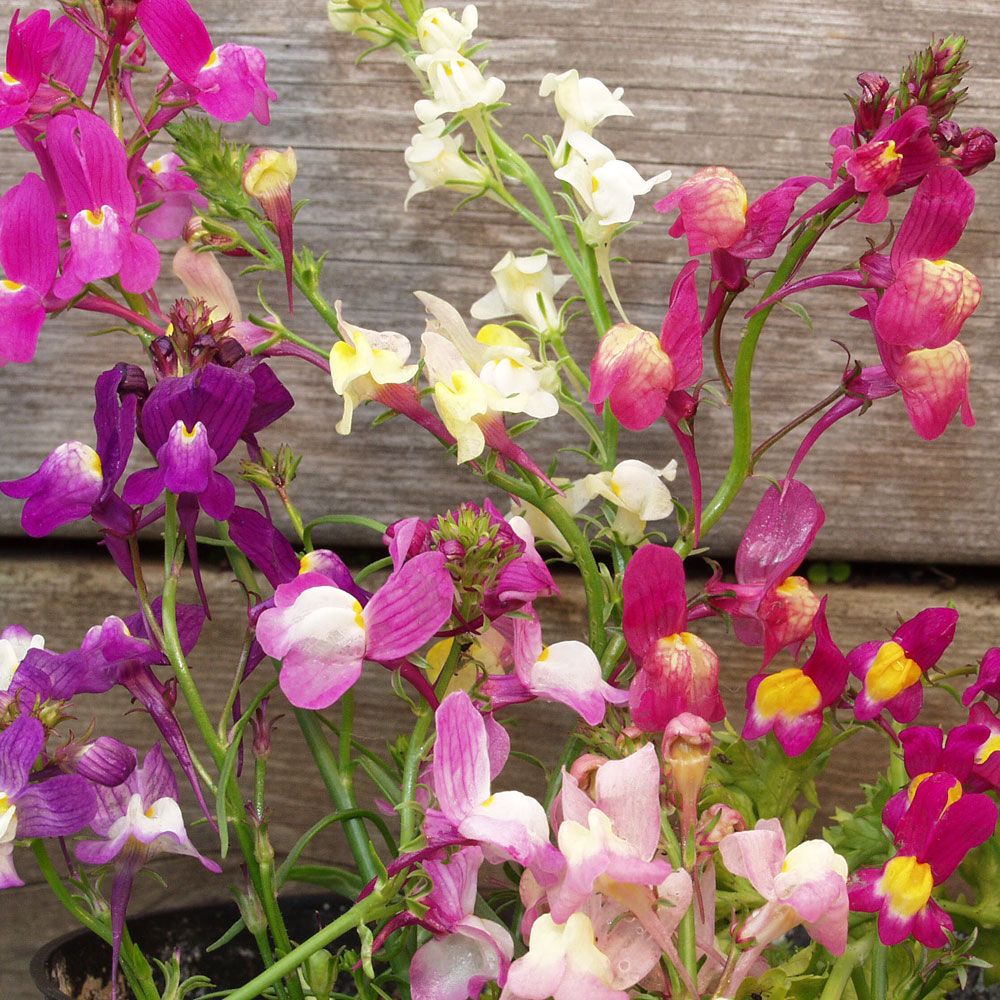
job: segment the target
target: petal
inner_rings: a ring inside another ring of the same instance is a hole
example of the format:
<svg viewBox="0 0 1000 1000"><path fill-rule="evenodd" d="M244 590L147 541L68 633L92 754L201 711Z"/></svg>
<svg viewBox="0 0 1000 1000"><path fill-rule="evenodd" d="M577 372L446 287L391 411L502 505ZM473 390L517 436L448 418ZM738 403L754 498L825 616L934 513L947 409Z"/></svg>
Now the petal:
<svg viewBox="0 0 1000 1000"><path fill-rule="evenodd" d="M27 174L21 183L8 191L0 201L0 263L8 280L28 286L42 296L49 291L55 278L59 257L59 246L55 207L48 187L37 174ZM0 329L4 323L0 317Z"/></svg>
<svg viewBox="0 0 1000 1000"><path fill-rule="evenodd" d="M45 742L44 728L38 720L22 714L9 727L0 733L0 792L10 798L16 797L27 784L30 772Z"/></svg>
<svg viewBox="0 0 1000 1000"><path fill-rule="evenodd" d="M623 630L633 657L641 661L652 644L662 637L682 632L687 622L687 610L683 562L673 549L653 544L642 546L633 556L626 567L623 583Z"/></svg>
<svg viewBox="0 0 1000 1000"><path fill-rule="evenodd" d="M935 260L945 257L960 239L975 205L975 190L955 168L942 167L930 171L920 183L904 218L892 247L891 261L894 271L907 261L916 258Z"/></svg>
<svg viewBox="0 0 1000 1000"><path fill-rule="evenodd" d="M65 837L77 833L89 824L95 813L97 806L94 788L88 781L76 775L59 775L45 781L30 785L17 800L16 804L19 836L32 837Z"/></svg>
<svg viewBox="0 0 1000 1000"><path fill-rule="evenodd" d="M187 0L143 0L138 9L138 20L148 41L173 73L182 81L191 83L211 56L213 48L207 29Z"/></svg>
<svg viewBox="0 0 1000 1000"><path fill-rule="evenodd" d="M627 842L636 852L637 856L645 860L652 858L659 842L660 828L659 795L660 769L653 743L648 743L624 759L608 761L598 769L595 784L595 800L599 808L611 819L615 833Z"/></svg>
<svg viewBox="0 0 1000 1000"><path fill-rule="evenodd" d="M487 748L487 734L483 718L466 693L459 691L448 695L436 711L436 727L437 735L432 766L435 790L442 810L449 819L459 824L482 802L486 800L490 792L490 763Z"/></svg>
<svg viewBox="0 0 1000 1000"><path fill-rule="evenodd" d="M9 363L25 364L34 358L39 334L46 320L46 312L39 294L31 287L0 278L0 368Z"/></svg>
<svg viewBox="0 0 1000 1000"><path fill-rule="evenodd" d="M786 855L785 840L779 819L759 820L754 829L729 834L720 841L719 850L726 868L735 875L748 879L756 890L767 900L773 900L775 896L774 880L780 871Z"/></svg>

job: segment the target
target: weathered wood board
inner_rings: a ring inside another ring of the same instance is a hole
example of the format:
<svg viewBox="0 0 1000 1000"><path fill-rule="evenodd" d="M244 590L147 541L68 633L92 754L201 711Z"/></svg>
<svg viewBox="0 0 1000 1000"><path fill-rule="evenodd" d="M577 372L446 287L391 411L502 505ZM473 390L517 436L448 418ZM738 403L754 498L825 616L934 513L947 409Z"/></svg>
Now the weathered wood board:
<svg viewBox="0 0 1000 1000"><path fill-rule="evenodd" d="M488 0L480 4L480 37L491 40L491 70L508 82L507 137L558 131L561 125L536 88L544 72L572 67L623 86L636 118L609 120L600 136L647 176L669 165L678 181L702 165L723 163L738 171L753 196L792 173L821 172L828 158L827 136L849 111L842 97L861 70L880 69L889 74L932 37L960 29L971 36L970 97L959 118L1000 132L1000 39L993 0L947 5L921 0L891 0L885 3L822 0L698 3L578 0ZM260 45L270 59L270 77L280 96L270 130L241 125L232 132L255 143L296 146L301 167L295 194L311 200L297 224L298 240L333 251L325 279L328 296L344 298L348 316L362 325L403 331L416 343L422 328L421 311L410 293L419 287L446 297L464 310L490 287L489 269L508 248L531 250L535 237L496 207L478 203L453 217L454 197L439 192L416 199L405 214L401 205L408 183L401 154L415 128L413 76L385 54L356 67L360 44L329 29L322 0L299 3L215 1L200 6L215 37ZM964 333L974 364L973 399L981 424L974 433L956 427L928 446L911 432L897 398L829 434L803 469L830 514L816 553L874 560L992 563L1000 557L1000 509L995 448L1000 417L1000 379L993 342L1000 278L995 232L1000 190L1000 168L978 176L979 206L957 258L984 278L986 298ZM340 405L318 371L283 367L300 405L266 440L287 440L307 454L297 489L306 515L356 509L385 519L433 509L481 491L432 441L397 421L368 434L375 407L362 414L350 439L337 438L332 429ZM48 325L35 364L0 373L0 476L24 475L66 437L88 438L93 375L133 349L120 339L83 340L87 322L63 317ZM833 338L847 342L862 361L874 361L872 338L847 312L855 303L851 293L837 291L808 299L814 331L790 315L777 316L761 350L755 395L759 440L834 387L844 360ZM657 329L667 291L685 252L646 200L638 216L647 224L626 235L620 248L634 263L621 273L620 290L633 321ZM729 434L726 412L704 406L698 420L707 489L720 481ZM818 269L847 263L865 249L864 232L851 225L835 232L811 262ZM626 451L660 464L676 453L664 429L624 442ZM0 136L0 181L7 185L31 165L9 135ZM732 551L755 494L753 489L713 539L720 552ZM525 437L528 449L542 456L567 441L567 424L556 422ZM760 466L762 476L782 474L792 442ZM294 321L304 336L325 336L303 305ZM16 533L16 506L0 503L0 534ZM585 360L592 349L583 323L572 336ZM0 17L9 14L22 0L0 0ZM244 286L244 303L253 304L253 288Z"/></svg>
<svg viewBox="0 0 1000 1000"><path fill-rule="evenodd" d="M898 615L908 617L927 605L953 602L962 617L957 639L945 661L950 667L972 662L999 639L995 607L1000 599L1000 579L993 574L974 583L956 585L931 574L912 579L901 575L892 582L859 581L830 590L829 617L833 636L844 648L889 634ZM109 614L130 611L128 587L102 560L69 556L43 561L23 555L11 555L0 562L0 623L19 622L46 635L49 648L64 649L78 644L87 628ZM0 921L0 996L5 1000L27 1000L31 995L25 972L28 957L43 941L72 927L34 872L29 855L18 856L29 886L3 895L15 918ZM292 718L288 715L279 724L269 775L272 811L270 830L277 853L287 852L304 829L327 812L325 799ZM210 708L221 709L229 683L234 645L241 633L242 602L227 573L209 567L205 578L214 616L192 663ZM820 792L828 808L857 800L859 781L874 775L884 762L884 742L867 735L846 745L835 755ZM380 747L406 723L405 711L391 695L386 673L370 666L357 688L356 730L372 747ZM138 906L153 907L226 896L227 877L210 877L191 861L166 858L161 869L171 885L168 894L146 884ZM568 712L539 703L522 708L513 736L515 748L526 750L551 765L560 752L557 735L573 724ZM738 646L717 622L703 622L697 631L712 643L721 657L724 698L736 723L742 715L743 687L759 662L753 652ZM94 713L98 729L143 747L156 738L147 719L137 713L129 714L128 698L117 693L81 701L78 726L82 729ZM571 578L559 578L564 595L544 608L551 638L579 637L583 615L582 592ZM347 851L338 833L330 830L316 839L304 857L317 861L347 860ZM539 794L538 772L514 759L503 776L507 783ZM935 698L922 717L925 722L958 721L960 713L946 697ZM191 831L196 842L211 854L212 834L204 826ZM272 713L288 712L280 696L272 700ZM226 866L230 876L236 864L231 856Z"/></svg>

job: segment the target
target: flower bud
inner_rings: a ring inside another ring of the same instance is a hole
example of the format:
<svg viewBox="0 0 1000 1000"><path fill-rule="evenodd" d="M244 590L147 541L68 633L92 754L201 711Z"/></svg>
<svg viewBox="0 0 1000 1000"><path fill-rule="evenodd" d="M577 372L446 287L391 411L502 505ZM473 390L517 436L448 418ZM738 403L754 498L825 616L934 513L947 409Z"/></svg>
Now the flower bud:
<svg viewBox="0 0 1000 1000"><path fill-rule="evenodd" d="M858 76L857 81L861 88L861 99L855 102L855 127L858 132L868 137L878 129L885 111L886 98L889 90L889 80L881 74L874 72L865 72Z"/></svg>
<svg viewBox="0 0 1000 1000"><path fill-rule="evenodd" d="M245 161L243 171L243 185L245 192L260 203L266 217L273 225L278 236L284 261L289 310L293 311L293 206L291 196L291 186L297 175L297 160L293 149L289 147L283 152L271 149L258 148Z"/></svg>
<svg viewBox="0 0 1000 1000"><path fill-rule="evenodd" d="M443 120L437 119L421 126L412 138L409 146L404 153L404 159L412 182L404 202L404 209L415 195L441 187L446 186L464 194L477 194L483 192L490 182L490 173L485 167L469 159L462 151L462 136L454 133L444 134L445 124Z"/></svg>
<svg viewBox="0 0 1000 1000"><path fill-rule="evenodd" d="M577 782L582 791L589 793L598 769L609 759L601 755L586 752L576 759L570 766L569 773Z"/></svg>
<svg viewBox="0 0 1000 1000"><path fill-rule="evenodd" d="M909 107L917 104L925 106L934 118L949 118L958 104L964 99L966 91L958 89L969 64L961 60L967 40L962 35L953 35L940 40L913 56L903 72L899 93L900 109L904 111Z"/></svg>
<svg viewBox="0 0 1000 1000"><path fill-rule="evenodd" d="M77 774L95 783L109 788L122 784L134 770L137 764L137 755L134 749L111 737L102 736L90 743L81 745L75 752L72 764Z"/></svg>
<svg viewBox="0 0 1000 1000"><path fill-rule="evenodd" d="M712 742L711 726L700 716L685 712L672 719L665 729L662 744L662 759L669 767L668 778L675 802L680 807L682 839L686 839L697 819L698 798L710 765Z"/></svg>
<svg viewBox="0 0 1000 1000"><path fill-rule="evenodd" d="M696 831L696 844L699 855L708 853L715 849L720 841L731 833L746 829L746 824L742 815L735 809L722 803L715 803L704 810L699 819Z"/></svg>
<svg viewBox="0 0 1000 1000"><path fill-rule="evenodd" d="M996 154L997 137L986 128L975 127L963 133L960 145L952 152L957 158L956 166L963 175L968 176L981 170L995 160Z"/></svg>
<svg viewBox="0 0 1000 1000"><path fill-rule="evenodd" d="M311 955L299 969L300 978L307 993L316 1000L329 1000L336 984L340 969L340 962L326 949L320 949Z"/></svg>
<svg viewBox="0 0 1000 1000"><path fill-rule="evenodd" d="M265 698L255 712L250 722L252 737L252 753L256 759L266 759L270 757L272 746L272 734L280 717L270 720L267 713L269 699Z"/></svg>
<svg viewBox="0 0 1000 1000"><path fill-rule="evenodd" d="M244 887L242 891L234 891L235 899L241 915L248 931L256 937L267 932L267 922L262 905L250 882L246 865L240 865L243 873Z"/></svg>

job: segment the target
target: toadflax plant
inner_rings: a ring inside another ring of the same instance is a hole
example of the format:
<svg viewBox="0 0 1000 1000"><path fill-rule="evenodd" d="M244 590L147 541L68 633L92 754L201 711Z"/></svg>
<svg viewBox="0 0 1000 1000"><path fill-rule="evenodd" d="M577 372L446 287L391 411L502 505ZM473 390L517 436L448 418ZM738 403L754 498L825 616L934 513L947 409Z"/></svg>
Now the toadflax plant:
<svg viewBox="0 0 1000 1000"><path fill-rule="evenodd" d="M174 1000L204 986L145 956L128 935L129 894L144 867L162 852L218 872L188 837L193 822L217 832L216 857L239 856L241 921L257 941L264 972L215 996L291 1000L349 995L436 1000L619 1000L650 997L940 998L1000 953L1000 848L995 835L1000 774L1000 649L987 650L978 669L946 665L959 613L931 607L849 651L830 632L827 603L798 572L824 522L823 504L799 475L812 445L842 418L903 404L917 435L935 439L957 415L970 426L969 360L959 334L981 299L981 281L951 257L975 207L970 177L994 160L995 136L957 123L966 40L948 36L912 58L898 82L867 72L831 139L831 161L752 196L729 168L707 167L671 187L669 170L646 178L593 135L609 116L632 116L622 93L571 68L538 81L554 125L531 161L501 137L505 83L481 62L476 9L423 8L422 0L332 0L332 27L400 57L415 74L417 130L403 156L411 181L405 200L442 195L495 202L537 235L537 253L504 253L468 315L434 292L416 291L421 337L370 329L328 295L321 254L295 240L295 152L230 144L212 122L267 121L274 94L260 50L213 39L188 0L63 0L61 13L14 14L0 84L0 125L38 164L0 199L0 364L28 362L68 309L89 311L139 342L144 364L114 363L95 377L94 434L59 443L32 474L0 483L33 538L89 518L125 582L121 603L70 650L56 651L19 624L0 632L0 887L17 886L33 864L74 917L113 946L112 996ZM390 526L342 512L299 511L293 482L300 462L273 427L295 402L280 375L306 361L330 387L340 436L366 403L437 439L473 480L472 500L430 518L403 516ZM750 400L755 354L775 306L831 285L872 338L832 381L832 392L764 441L755 439ZM276 706L289 703L331 807L279 864L268 836L268 764ZM630 321L615 290L618 242L648 198L691 259L664 281L663 325L650 331ZM539 700L560 703L577 716L541 799L505 784L508 706ZM207 545L222 546L249 601L245 629L231 638L231 661L196 664L207 605L198 560ZM836 746L872 730L888 741L890 764L853 811L817 799L816 779ZM789 468L777 468L739 543L733 574L706 560L713 530L779 438L802 436ZM408 707L410 727L387 752L354 732L352 688L367 670ZM160 735L139 749L67 723L113 687L125 688ZM350 896L344 915L301 942L289 938L277 893L309 877ZM741 706L720 697L723 663L701 632L716 617L761 658ZM551 641L543 610L560 593L552 563L572 566L586 595L586 618L570 640ZM733 423L728 469L720 483L702 483L698 409L724 405ZM386 555L362 570L312 543L315 529L332 522L375 530ZM220 257L280 277L288 296L246 314ZM618 456L619 434L667 428L675 447L659 467ZM355 869L295 865L316 834L341 825ZM921 714L926 687L950 690L968 718L946 732ZM580 432L572 447L542 455L530 431L563 411ZM835 225L857 254L832 272L811 267L811 251ZM220 716L209 713L198 674L231 671L231 691ZM175 301L158 293L163 251L187 293ZM163 588L152 588L148 536L163 536ZM304 309L329 328L319 343L294 331ZM893 198L910 198L897 229L886 222ZM359 802L355 773L371 778L377 798ZM690 507L670 494L677 475L687 477ZM239 492L226 457L241 456Z"/></svg>

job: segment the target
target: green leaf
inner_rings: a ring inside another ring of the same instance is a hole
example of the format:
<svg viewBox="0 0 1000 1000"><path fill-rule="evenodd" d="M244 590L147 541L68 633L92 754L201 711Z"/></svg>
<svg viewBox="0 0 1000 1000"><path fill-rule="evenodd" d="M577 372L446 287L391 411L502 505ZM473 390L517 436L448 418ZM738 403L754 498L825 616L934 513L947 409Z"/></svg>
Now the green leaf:
<svg viewBox="0 0 1000 1000"><path fill-rule="evenodd" d="M785 300L781 300L780 305L803 321L809 331L813 332L813 322L806 308L798 302Z"/></svg>

